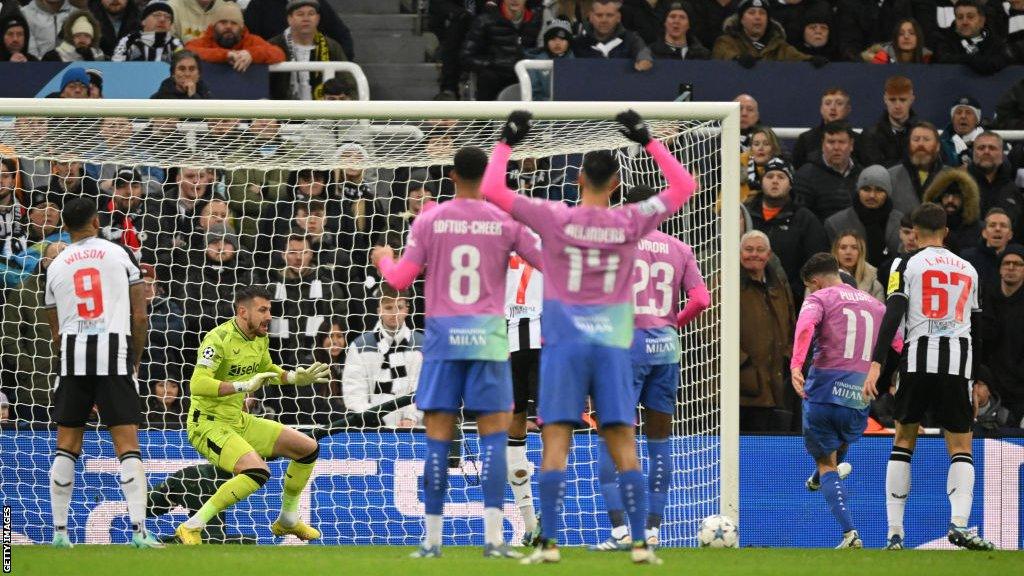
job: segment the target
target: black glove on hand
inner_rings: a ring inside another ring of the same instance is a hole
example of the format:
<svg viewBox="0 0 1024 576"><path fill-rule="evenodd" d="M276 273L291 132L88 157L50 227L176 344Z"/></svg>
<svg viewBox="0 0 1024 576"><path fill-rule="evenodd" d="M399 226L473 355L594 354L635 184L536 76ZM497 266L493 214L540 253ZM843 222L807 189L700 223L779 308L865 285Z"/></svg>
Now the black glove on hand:
<svg viewBox="0 0 1024 576"><path fill-rule="evenodd" d="M647 125L639 114L633 110L627 110L617 115L616 119L621 125L619 129L622 134L628 139L645 147L651 138L649 129Z"/></svg>
<svg viewBox="0 0 1024 576"><path fill-rule="evenodd" d="M522 141L527 137L532 125L532 115L529 111L517 110L511 113L503 127L500 140L510 146L514 146Z"/></svg>
<svg viewBox="0 0 1024 576"><path fill-rule="evenodd" d="M372 197L372 191L369 185L365 183L358 184L347 181L342 184L342 190L344 197L353 200Z"/></svg>
<svg viewBox="0 0 1024 576"><path fill-rule="evenodd" d="M814 56L808 61L815 69L820 68L828 64L829 60L823 56Z"/></svg>
<svg viewBox="0 0 1024 576"><path fill-rule="evenodd" d="M758 58L752 55L746 54L735 57L735 61L739 63L743 67L747 69L753 68L757 64Z"/></svg>

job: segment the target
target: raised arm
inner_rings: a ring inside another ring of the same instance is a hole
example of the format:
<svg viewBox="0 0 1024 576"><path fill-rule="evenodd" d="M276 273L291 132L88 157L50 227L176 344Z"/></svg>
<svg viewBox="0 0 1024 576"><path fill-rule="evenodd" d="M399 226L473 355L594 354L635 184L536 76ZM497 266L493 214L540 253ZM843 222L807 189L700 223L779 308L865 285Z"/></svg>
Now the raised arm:
<svg viewBox="0 0 1024 576"><path fill-rule="evenodd" d="M491 158L485 171L481 185L481 190L485 199L493 203L506 212L511 213L516 193L506 186L507 164L511 155L512 147L526 138L531 128L532 114L526 111L518 110L511 113L503 127L500 139L493 149Z"/></svg>
<svg viewBox="0 0 1024 576"><path fill-rule="evenodd" d="M665 176L668 187L660 193L659 197L669 213L675 212L693 195L697 185L693 177L671 153L663 143L651 137L649 128L637 112L630 109L617 115L616 119L621 125L620 130L626 138L643 146L653 158Z"/></svg>
<svg viewBox="0 0 1024 576"><path fill-rule="evenodd" d="M402 290L409 287L420 273L422 269L419 265L404 258L398 261L385 257L378 261L377 266L387 283L397 289Z"/></svg>

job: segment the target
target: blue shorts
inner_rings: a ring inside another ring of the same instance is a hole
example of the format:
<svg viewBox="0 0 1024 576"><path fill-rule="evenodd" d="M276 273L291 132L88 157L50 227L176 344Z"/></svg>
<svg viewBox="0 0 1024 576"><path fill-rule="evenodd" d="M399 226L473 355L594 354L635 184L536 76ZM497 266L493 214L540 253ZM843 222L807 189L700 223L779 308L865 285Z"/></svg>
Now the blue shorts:
<svg viewBox="0 0 1024 576"><path fill-rule="evenodd" d="M636 419L630 350L586 343L546 345L541 350L538 414L542 423L581 423L587 397L591 397L593 405L601 425L618 424L632 425Z"/></svg>
<svg viewBox="0 0 1024 576"><path fill-rule="evenodd" d="M511 373L508 361L466 360L423 360L416 393L416 405L419 410L428 411L459 412L463 408L467 411L483 414L508 411L512 410L513 402Z"/></svg>
<svg viewBox="0 0 1024 576"><path fill-rule="evenodd" d="M842 444L850 444L860 439L867 424L867 412L830 403L815 403L803 401L803 436L808 453L816 459L821 459L836 451Z"/></svg>
<svg viewBox="0 0 1024 576"><path fill-rule="evenodd" d="M633 376L634 404L642 404L644 408L672 415L675 411L676 395L680 379L680 363L658 364L654 365L634 364L633 369Z"/></svg>

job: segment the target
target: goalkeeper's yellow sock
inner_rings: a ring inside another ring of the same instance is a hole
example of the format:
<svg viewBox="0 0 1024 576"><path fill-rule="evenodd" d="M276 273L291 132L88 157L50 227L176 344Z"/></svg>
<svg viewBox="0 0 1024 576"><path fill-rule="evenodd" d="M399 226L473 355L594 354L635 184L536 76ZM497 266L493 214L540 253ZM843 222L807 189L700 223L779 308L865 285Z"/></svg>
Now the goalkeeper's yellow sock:
<svg viewBox="0 0 1024 576"><path fill-rule="evenodd" d="M287 468L283 482L282 505L279 521L286 526L293 526L298 519L298 506L300 497L309 480L319 453L319 446L313 452L305 457L292 461Z"/></svg>
<svg viewBox="0 0 1024 576"><path fill-rule="evenodd" d="M226 509L246 498L264 485L269 479L269 472L263 469L249 469L238 474L221 485L218 489L193 516L186 521L185 525L190 528L203 528L208 521Z"/></svg>

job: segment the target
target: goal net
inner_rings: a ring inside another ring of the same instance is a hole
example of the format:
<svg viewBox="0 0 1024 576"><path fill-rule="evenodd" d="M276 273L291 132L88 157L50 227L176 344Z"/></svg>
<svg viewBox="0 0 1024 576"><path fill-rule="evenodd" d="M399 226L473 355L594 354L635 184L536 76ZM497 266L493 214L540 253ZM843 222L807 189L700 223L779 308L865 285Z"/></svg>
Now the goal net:
<svg viewBox="0 0 1024 576"><path fill-rule="evenodd" d="M166 537L228 477L204 462L186 440L189 382L201 335L232 316L232 292L241 285L266 284L274 295L270 340L273 359L287 368L316 360L333 366L330 384L304 388L271 386L246 400L247 410L314 434L321 443L321 455L300 506L300 515L323 532L323 544L414 545L422 538L422 416L412 404L418 366L405 335L394 339L359 337L377 329L380 279L369 263L369 248L386 243L400 250L423 201L450 199L455 189L448 175L455 150L476 145L489 152L513 103L364 103L53 101L0 100L0 227L3 276L0 387L10 405L0 433L0 499L11 508L15 542L48 542L51 536L48 474L56 437L49 415L57 364L50 350L50 332L41 304L46 268L67 240L59 228L59 206L72 195L97 198L103 237L127 246L138 256L146 279L150 330L138 383L145 418L139 435L151 490L149 529ZM692 245L713 297L712 306L683 331L681 381L672 440L676 466L661 536L663 546L692 546L699 520L710 513L737 513L738 443L736 427L735 352L721 342L735 341L736 300L721 280L737 270L729 255L737 252L738 207L733 195L719 193L736 187L736 113L731 105L635 104L653 130L698 179L701 189L683 210L663 228ZM537 120L531 136L514 150L508 184L524 194L572 203L578 198L577 178L584 152L613 149L621 160L623 192L636 185L665 186L652 158L618 134L613 118L625 103L530 103ZM130 535L112 444L95 412L87 425L68 526L73 541L83 543L125 542ZM570 459L562 541L571 546L602 541L609 528L598 491L596 433L579 429ZM446 544L482 544L483 528L477 440L470 418L449 457L451 485L445 511ZM207 535L212 541L276 543L268 528L279 510L284 461L271 461L272 482L210 524ZM422 284L413 285L406 328L423 329ZM508 492L506 539L518 543L524 527ZM541 439L535 430L528 436L528 457L539 466ZM384 357L381 368L366 359Z"/></svg>

